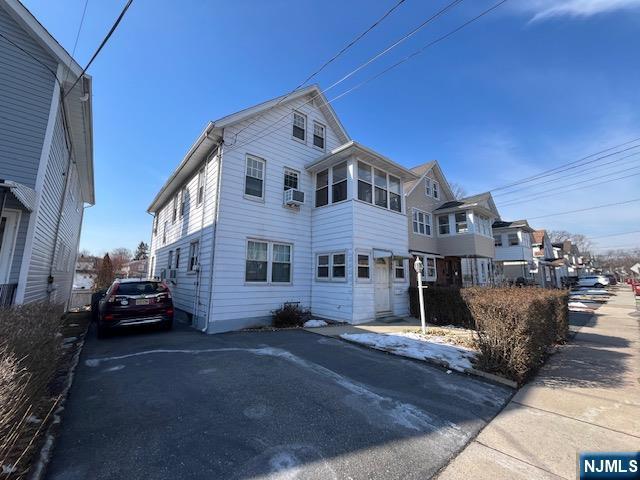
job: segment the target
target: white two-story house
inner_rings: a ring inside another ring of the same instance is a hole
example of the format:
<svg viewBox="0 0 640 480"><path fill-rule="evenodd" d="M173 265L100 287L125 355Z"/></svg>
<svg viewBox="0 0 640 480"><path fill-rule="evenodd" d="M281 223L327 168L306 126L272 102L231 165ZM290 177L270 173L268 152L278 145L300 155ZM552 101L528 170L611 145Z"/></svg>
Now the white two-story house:
<svg viewBox="0 0 640 480"><path fill-rule="evenodd" d="M351 140L337 116L316 85L310 86L209 123L147 209L154 216L150 256L150 275L167 279L172 289L174 304L191 315L194 327L212 333L269 323L272 311L286 303L297 303L318 317L355 324L386 315L405 315L408 311L408 245L403 184L417 175L382 155Z"/></svg>
<svg viewBox="0 0 640 480"><path fill-rule="evenodd" d="M494 236L495 252L495 264L496 280L499 284L503 282L521 284L533 282L534 276L531 271L534 267L531 235L533 231L526 220L508 221L496 220L492 227Z"/></svg>

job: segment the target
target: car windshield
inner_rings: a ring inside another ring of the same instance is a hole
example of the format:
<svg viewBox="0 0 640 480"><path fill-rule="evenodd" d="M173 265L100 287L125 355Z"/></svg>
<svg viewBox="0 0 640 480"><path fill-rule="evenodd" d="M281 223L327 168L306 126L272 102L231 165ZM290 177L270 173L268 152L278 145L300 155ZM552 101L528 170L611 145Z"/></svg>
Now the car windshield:
<svg viewBox="0 0 640 480"><path fill-rule="evenodd" d="M167 287L161 283L157 282L149 282L134 282L120 283L116 292L116 295L134 295L155 294L163 292L167 290Z"/></svg>

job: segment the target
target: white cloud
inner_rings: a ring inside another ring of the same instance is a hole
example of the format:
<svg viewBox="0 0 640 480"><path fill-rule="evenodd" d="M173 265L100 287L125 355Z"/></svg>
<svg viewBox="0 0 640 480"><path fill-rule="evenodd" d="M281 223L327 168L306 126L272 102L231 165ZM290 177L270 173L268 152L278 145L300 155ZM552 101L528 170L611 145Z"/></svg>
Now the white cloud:
<svg viewBox="0 0 640 480"><path fill-rule="evenodd" d="M515 5L517 9L533 14L532 22L544 20L555 17L565 16L574 17L586 17L609 12L634 9L640 8L640 0L525 0Z"/></svg>

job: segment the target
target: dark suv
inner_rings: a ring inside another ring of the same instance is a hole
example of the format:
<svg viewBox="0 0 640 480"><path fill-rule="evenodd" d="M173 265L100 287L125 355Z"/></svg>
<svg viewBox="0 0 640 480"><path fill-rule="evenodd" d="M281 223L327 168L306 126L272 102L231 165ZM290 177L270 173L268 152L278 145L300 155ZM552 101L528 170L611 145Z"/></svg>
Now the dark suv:
<svg viewBox="0 0 640 480"><path fill-rule="evenodd" d="M173 323L173 316L174 312L171 294L167 286L162 282L154 280L128 279L117 279L110 287L100 301L98 307L98 337L104 337L113 329L121 327L151 324L156 324L166 330L171 330Z"/></svg>

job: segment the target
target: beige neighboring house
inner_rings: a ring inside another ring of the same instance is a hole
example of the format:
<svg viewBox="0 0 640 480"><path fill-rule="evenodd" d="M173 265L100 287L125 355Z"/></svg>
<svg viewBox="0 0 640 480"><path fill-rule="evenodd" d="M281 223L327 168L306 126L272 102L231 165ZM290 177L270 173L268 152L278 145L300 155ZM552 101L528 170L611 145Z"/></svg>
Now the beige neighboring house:
<svg viewBox="0 0 640 480"><path fill-rule="evenodd" d="M555 270L556 268L560 268L564 265L565 261L554 257L554 249L546 230L534 230L532 233L532 247L534 266L532 270L534 277L535 283L543 287L551 288L560 286Z"/></svg>
<svg viewBox="0 0 640 480"><path fill-rule="evenodd" d="M494 275L493 264L495 253L492 224L500 216L489 192L456 200L437 161L431 161L410 170L420 176L417 180L405 184L408 219L409 239L409 248L414 258L420 256L425 266L424 277L428 283L453 286L484 285L492 283ZM415 277L412 277L412 285L415 285Z"/></svg>
<svg viewBox="0 0 640 480"><path fill-rule="evenodd" d="M139 260L133 260L124 265L122 269L122 273L124 276L124 278L144 278L147 276L148 264L148 259L141 259Z"/></svg>
<svg viewBox="0 0 640 480"><path fill-rule="evenodd" d="M495 274L497 283L522 284L532 283L534 277L530 270L534 267L531 235L533 231L526 220L509 221L497 220L492 224L495 249Z"/></svg>

